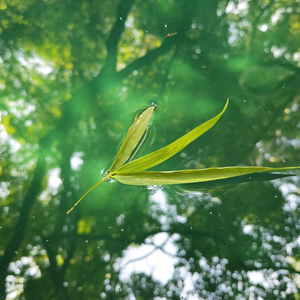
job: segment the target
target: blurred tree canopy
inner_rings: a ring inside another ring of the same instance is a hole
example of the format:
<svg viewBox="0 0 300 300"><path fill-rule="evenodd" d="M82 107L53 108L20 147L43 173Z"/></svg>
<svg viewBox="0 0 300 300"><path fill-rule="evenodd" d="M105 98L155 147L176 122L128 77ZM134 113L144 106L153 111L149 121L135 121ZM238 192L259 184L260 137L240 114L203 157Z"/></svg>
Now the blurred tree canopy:
<svg viewBox="0 0 300 300"><path fill-rule="evenodd" d="M276 167L299 165L300 149L299 97L300 85L300 14L298 1L239 0L126 0L110 1L0 0L0 111L1 115L0 136L0 299L300 299L300 263L299 248L300 218L299 177L288 177L269 182L251 182L228 188L215 188L205 192L185 192L183 188L174 188L126 186L115 182L107 182L89 194L70 215L65 214L86 190L98 181L111 164L125 133L137 114L152 102L159 105L139 153L145 154L164 146L221 111L227 97L231 100L228 110L214 128L156 169L166 170L237 165L259 165Z"/></svg>

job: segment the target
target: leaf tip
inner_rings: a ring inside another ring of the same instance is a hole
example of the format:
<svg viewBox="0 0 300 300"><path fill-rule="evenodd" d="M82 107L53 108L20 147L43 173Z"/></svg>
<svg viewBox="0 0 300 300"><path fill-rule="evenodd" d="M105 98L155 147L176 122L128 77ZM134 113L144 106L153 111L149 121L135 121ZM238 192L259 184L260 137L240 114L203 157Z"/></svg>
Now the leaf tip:
<svg viewBox="0 0 300 300"><path fill-rule="evenodd" d="M151 107L153 107L153 110L156 110L158 106L155 102L151 102Z"/></svg>
<svg viewBox="0 0 300 300"><path fill-rule="evenodd" d="M229 98L227 96L227 100L225 105L226 109L229 103Z"/></svg>

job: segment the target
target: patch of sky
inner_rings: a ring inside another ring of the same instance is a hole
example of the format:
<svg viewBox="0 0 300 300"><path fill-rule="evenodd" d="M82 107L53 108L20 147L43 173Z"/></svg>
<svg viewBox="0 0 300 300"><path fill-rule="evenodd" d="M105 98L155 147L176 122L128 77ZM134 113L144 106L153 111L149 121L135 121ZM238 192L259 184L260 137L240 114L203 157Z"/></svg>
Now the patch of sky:
<svg viewBox="0 0 300 300"><path fill-rule="evenodd" d="M268 25L266 24L264 24L260 26L259 29L260 31L265 32L268 30Z"/></svg>
<svg viewBox="0 0 300 300"><path fill-rule="evenodd" d="M124 257L119 259L115 265L116 270L121 271L121 279L125 281L130 280L131 273L143 273L152 276L154 280L159 280L162 284L166 284L173 276L175 269L175 264L177 264L179 259L175 257L178 251L178 247L173 243L181 237L177 234L170 236L166 232L162 232L155 235L151 238L146 239L146 243L139 246L131 246L126 250L124 252ZM186 266L175 270L183 275L184 281L184 287L181 295L184 299L193 300L200 300L199 296L191 293L194 287L193 282L197 281L199 274L191 274L188 270L188 266Z"/></svg>
<svg viewBox="0 0 300 300"><path fill-rule="evenodd" d="M8 144L10 148L10 153L15 153L19 150L21 146L20 143L15 140L11 138L7 135L7 137L6 141ZM0 130L0 139L2 139L2 136L6 134L2 134L1 128ZM7 134L6 131L5 133Z"/></svg>
<svg viewBox="0 0 300 300"><path fill-rule="evenodd" d="M175 205L169 205L167 202L167 196L165 192L161 189L156 188L158 187L153 187L153 192L149 197L151 205L151 212L152 217L157 218L159 218L160 222L161 223L164 230L168 229L171 222L174 222L174 220L181 223L185 223L187 218L183 216L179 216L177 213L177 209Z"/></svg>
<svg viewBox="0 0 300 300"><path fill-rule="evenodd" d="M283 55L285 53L286 49L287 48L282 47L284 48L279 48L275 46L274 45L271 49L272 53L273 53L274 57L279 57Z"/></svg>
<svg viewBox="0 0 300 300"><path fill-rule="evenodd" d="M70 157L70 163L71 169L75 171L78 170L83 163L84 162L82 158L80 157L82 157L84 153L82 152L74 152L72 155L71 159Z"/></svg>
<svg viewBox="0 0 300 300"><path fill-rule="evenodd" d="M139 30L135 29L132 29L132 32L136 38L139 38L140 37L140 33Z"/></svg>
<svg viewBox="0 0 300 300"><path fill-rule="evenodd" d="M133 24L134 20L132 16L129 16L125 22L125 26L129 28L132 28L133 26Z"/></svg>
<svg viewBox="0 0 300 300"><path fill-rule="evenodd" d="M251 283L254 284L260 284L264 281L264 277L262 272L260 271L250 271L252 272L248 272L248 276Z"/></svg>
<svg viewBox="0 0 300 300"><path fill-rule="evenodd" d="M58 191L58 189L62 183L62 181L60 177L59 176L60 172L60 168L54 168L48 172L48 188L49 188L52 195L56 195Z"/></svg>
<svg viewBox="0 0 300 300"><path fill-rule="evenodd" d="M0 197L4 199L8 196L10 192L9 191L7 187L8 187L10 183L8 182L4 182L3 180L0 184Z"/></svg>
<svg viewBox="0 0 300 300"><path fill-rule="evenodd" d="M26 278L31 277L36 278L40 278L41 274L40 270L37 264L34 262L32 257L22 257L21 259L10 263L9 267L9 271L13 273L18 276L11 275L7 276L6 280L7 294L7 299L13 300L15 299L19 299L19 295L23 292L24 288L24 284L26 283Z"/></svg>
<svg viewBox="0 0 300 300"><path fill-rule="evenodd" d="M245 225L243 228L243 233L248 235L252 235L253 231L253 225Z"/></svg>
<svg viewBox="0 0 300 300"><path fill-rule="evenodd" d="M299 61L300 59L300 53L299 52L295 52L293 55L293 60L295 61Z"/></svg>
<svg viewBox="0 0 300 300"><path fill-rule="evenodd" d="M239 31L237 27L236 28L236 24L232 23L231 23L229 27L229 31L230 33L228 41L231 44L235 44L233 43L237 40Z"/></svg>
<svg viewBox="0 0 300 300"><path fill-rule="evenodd" d="M124 256L118 260L115 266L116 270L121 271L120 278L125 281L129 280L132 273L143 273L148 275L152 275L153 279L160 281L163 284L167 283L173 276L175 268L175 264L179 262L176 256L178 249L174 242L179 239L179 235L175 234L170 237L168 233L162 232L155 235L151 238L147 238L145 243L139 246L129 246L124 252Z"/></svg>
<svg viewBox="0 0 300 300"><path fill-rule="evenodd" d="M21 118L23 116L27 116L36 109L35 105L29 103L25 103L23 99L19 99L16 101L9 101L8 104L10 113L14 114L17 118Z"/></svg>
<svg viewBox="0 0 300 300"><path fill-rule="evenodd" d="M28 58L26 58L24 52L20 50L16 55L17 59L21 65L25 66L26 68L30 70L34 70L38 73L44 76L46 76L54 71L54 67L52 63L44 61L43 59L36 54L32 57Z"/></svg>
<svg viewBox="0 0 300 300"><path fill-rule="evenodd" d="M280 8L276 10L275 14L272 15L271 19L273 24L276 24L280 19L282 15L282 14L286 12L286 8Z"/></svg>
<svg viewBox="0 0 300 300"><path fill-rule="evenodd" d="M237 15L240 14L246 15L248 11L248 1L240 1L236 6L233 1L229 1L229 2L225 10L226 13L232 13Z"/></svg>

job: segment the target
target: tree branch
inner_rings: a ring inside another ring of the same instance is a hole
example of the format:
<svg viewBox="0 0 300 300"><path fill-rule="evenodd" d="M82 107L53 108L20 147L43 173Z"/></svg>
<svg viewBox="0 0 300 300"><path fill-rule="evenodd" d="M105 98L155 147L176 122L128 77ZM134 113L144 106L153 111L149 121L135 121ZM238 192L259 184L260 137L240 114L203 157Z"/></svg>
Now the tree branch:
<svg viewBox="0 0 300 300"><path fill-rule="evenodd" d="M25 196L20 210L20 214L15 227L14 233L12 237L8 243L5 249L4 253L0 259L0 299L6 299L6 290L5 285L8 267L10 262L12 261L25 237L28 220L31 209L35 201L41 190L41 179L44 175L45 171L45 158L42 152L44 148L43 147L47 140L45 138L40 141L40 151L38 160L36 166L31 184L26 196Z"/></svg>
<svg viewBox="0 0 300 300"><path fill-rule="evenodd" d="M60 298L63 296L66 300L69 300L69 297L66 291L67 290L63 288L64 276L64 272L61 272L61 269L58 268L55 254L52 249L49 240L48 240L41 235L41 237L49 259L50 266L47 268L50 276L55 286L55 290L51 297L55 297L59 292Z"/></svg>
<svg viewBox="0 0 300 300"><path fill-rule="evenodd" d="M150 51L148 51L146 55L137 59L125 67L125 68L118 72L118 78L122 80L123 79L125 78L135 70L141 69L141 68L150 63L156 60L159 56L163 55L169 51L174 44L176 40L179 37L175 36L173 36L165 39L160 47Z"/></svg>
<svg viewBox="0 0 300 300"><path fill-rule="evenodd" d="M170 236L169 235L161 245L156 245L152 243L150 244L155 247L149 252L144 255L143 256L128 260L122 267L123 268L129 264L132 263L145 259L158 250L163 250L161 251L165 252L163 248L166 244L170 238Z"/></svg>
<svg viewBox="0 0 300 300"><path fill-rule="evenodd" d="M127 20L128 14L133 4L134 0L120 0L117 7L116 15L116 19L111 31L108 37L106 46L107 48L107 54L105 66L103 68L104 73L109 72L113 73L116 72L117 56L117 46L120 39L125 26L125 21Z"/></svg>

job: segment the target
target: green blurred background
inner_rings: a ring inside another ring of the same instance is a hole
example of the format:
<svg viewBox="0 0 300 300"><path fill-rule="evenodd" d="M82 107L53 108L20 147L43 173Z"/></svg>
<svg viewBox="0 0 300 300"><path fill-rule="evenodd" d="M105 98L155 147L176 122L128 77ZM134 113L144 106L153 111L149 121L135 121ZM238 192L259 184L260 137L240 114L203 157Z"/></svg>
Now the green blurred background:
<svg viewBox="0 0 300 300"><path fill-rule="evenodd" d="M105 182L85 198L70 215L66 215L67 210L92 186L98 182L111 165L128 128L139 113L153 102L158 106L150 123L146 140L141 146L138 156L144 155L166 145L220 112L229 97L230 103L226 112L214 127L175 156L154 169L161 170L248 165L279 167L300 165L300 124L299 119L300 65L300 23L299 2L291 0L280 1L268 0L233 1L217 0L89 0L0 0L0 177L0 299L46 300L51 299L269 299L300 299L300 239L299 176L263 182L259 181L189 193L175 187L150 187L128 186L112 181Z"/></svg>

